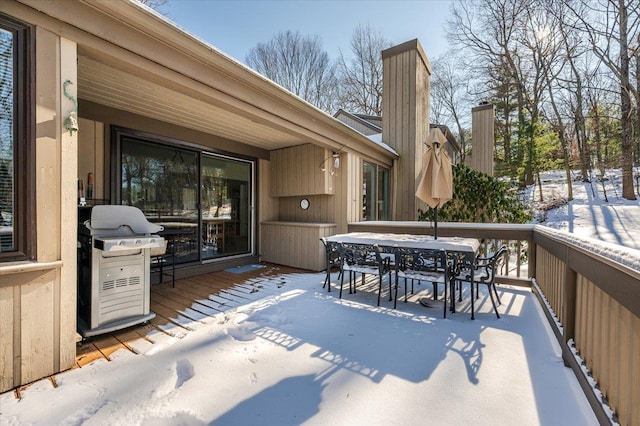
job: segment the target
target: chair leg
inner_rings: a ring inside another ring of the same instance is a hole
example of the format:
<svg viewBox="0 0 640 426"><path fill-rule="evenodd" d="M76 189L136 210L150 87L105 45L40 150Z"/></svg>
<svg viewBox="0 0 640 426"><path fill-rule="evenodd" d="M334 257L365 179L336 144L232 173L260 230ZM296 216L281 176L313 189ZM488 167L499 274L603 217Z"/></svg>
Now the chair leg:
<svg viewBox="0 0 640 426"><path fill-rule="evenodd" d="M342 297L342 293L344 281L344 274L341 279L339 295L339 299L340 298ZM350 282L349 285L351 286Z"/></svg>
<svg viewBox="0 0 640 426"><path fill-rule="evenodd" d="M493 307L496 314L497 318L500 318L494 298L493 294L491 291L491 287L489 284L488 289L488 291Z"/></svg>
<svg viewBox="0 0 640 426"><path fill-rule="evenodd" d="M501 305L501 300L497 291L497 289L495 283L492 283L491 286L493 288L495 295L497 299L498 305Z"/></svg>
<svg viewBox="0 0 640 426"><path fill-rule="evenodd" d="M392 295L392 284L391 275L391 271L388 272L389 288L389 301L391 301L393 300Z"/></svg>
<svg viewBox="0 0 640 426"><path fill-rule="evenodd" d="M381 294L382 283L383 277L382 275L379 275L379 286L378 291L377 306L380 306Z"/></svg>
<svg viewBox="0 0 640 426"><path fill-rule="evenodd" d="M325 281L323 285L323 289L326 285L327 287L328 292L331 292L331 278L330 273L331 275L331 271L330 267L327 267L327 269ZM338 277L339 280L341 278L343 274L341 268Z"/></svg>
<svg viewBox="0 0 640 426"><path fill-rule="evenodd" d="M438 300L438 284L437 282L433 282L433 300Z"/></svg>
<svg viewBox="0 0 640 426"><path fill-rule="evenodd" d="M398 288L398 276L396 275L395 283L395 287L394 304L394 309L398 308L397 307ZM406 291L405 293L405 302L406 300Z"/></svg>
<svg viewBox="0 0 640 426"><path fill-rule="evenodd" d="M453 313L457 312L456 311L455 304L455 299L456 285L458 288L459 294L461 293L462 289L462 282L457 280L451 280L449 284L450 290L450 306L449 311Z"/></svg>
<svg viewBox="0 0 640 426"><path fill-rule="evenodd" d="M445 282L444 287L445 287L444 291L444 295L443 306L444 306L443 311L443 318L446 318L447 306L447 291L448 283ZM452 302L450 303L453 303L453 299L455 294L454 290L452 287L451 298L452 296Z"/></svg>
<svg viewBox="0 0 640 426"><path fill-rule="evenodd" d="M406 304L408 300L407 293L407 279L405 276L404 281L404 290L405 298L405 302ZM412 284L412 288L413 286L413 278L411 282ZM413 295L413 292L412 293Z"/></svg>

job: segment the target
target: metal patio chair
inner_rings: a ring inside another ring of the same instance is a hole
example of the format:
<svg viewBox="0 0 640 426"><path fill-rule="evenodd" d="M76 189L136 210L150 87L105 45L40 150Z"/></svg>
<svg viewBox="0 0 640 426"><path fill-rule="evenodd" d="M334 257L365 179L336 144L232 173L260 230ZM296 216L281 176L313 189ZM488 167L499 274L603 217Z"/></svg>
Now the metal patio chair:
<svg viewBox="0 0 640 426"><path fill-rule="evenodd" d="M349 273L349 294L356 293L356 285L357 273L362 273L362 281L364 284L365 275L370 274L377 275L379 279L377 305L380 306L382 283L384 275L388 273L389 281L389 296L391 301L391 262L389 257L383 257L381 248L376 245L347 243L339 243L338 247L339 249L340 264L342 275L340 290L340 297L341 299L345 275L345 271Z"/></svg>
<svg viewBox="0 0 640 426"><path fill-rule="evenodd" d="M508 251L506 245L502 245L493 255L486 257L476 257L475 262L471 267L473 267L473 280L475 284L475 289L476 299L479 299L479 285L483 284L487 286L489 295L497 318L500 318L496 303L501 304L500 298L496 288L495 280L497 272L505 262ZM461 300L462 294L462 282L471 282L471 270L469 266L458 268L453 279L458 288L459 293L458 300ZM471 303L475 303L472 299Z"/></svg>
<svg viewBox="0 0 640 426"><path fill-rule="evenodd" d="M338 278L342 278L342 269L340 263L339 247L339 243L325 240L327 239L323 237L320 239L325 248L326 260L326 277L324 282L323 287L327 286L329 292L331 292L330 277L331 269L335 267L339 268L339 274Z"/></svg>
<svg viewBox="0 0 640 426"><path fill-rule="evenodd" d="M444 296L445 302L444 315L446 318L446 304L447 292L449 281L449 265L446 251L441 249L404 248L397 247L395 250L396 280L394 308L397 306L397 296L400 277L404 279L405 302L407 302L407 279L422 281L427 281L433 283L434 289L434 298L437 293L437 285L440 283L444 284L445 291ZM412 283L412 293L413 291L413 281Z"/></svg>

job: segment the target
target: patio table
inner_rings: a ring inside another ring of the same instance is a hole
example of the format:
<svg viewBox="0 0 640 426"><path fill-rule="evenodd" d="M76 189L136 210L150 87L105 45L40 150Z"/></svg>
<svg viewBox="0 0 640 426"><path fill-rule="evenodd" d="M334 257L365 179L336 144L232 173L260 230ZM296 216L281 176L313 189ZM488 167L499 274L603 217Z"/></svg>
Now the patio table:
<svg viewBox="0 0 640 426"><path fill-rule="evenodd" d="M475 262L475 258L480 246L480 242L476 239L472 238L454 237L440 237L436 239L428 235L401 234L385 233L361 232L351 232L353 233L338 234L324 239L329 243L375 244L383 248L392 249L395 247L410 248L437 249L443 249L449 254L455 254L464 262L472 266ZM474 285L473 267L471 267L471 319L475 319L475 312L473 300L474 296ZM455 311L455 299L452 291L451 300L452 311ZM327 275L331 265L327 264Z"/></svg>

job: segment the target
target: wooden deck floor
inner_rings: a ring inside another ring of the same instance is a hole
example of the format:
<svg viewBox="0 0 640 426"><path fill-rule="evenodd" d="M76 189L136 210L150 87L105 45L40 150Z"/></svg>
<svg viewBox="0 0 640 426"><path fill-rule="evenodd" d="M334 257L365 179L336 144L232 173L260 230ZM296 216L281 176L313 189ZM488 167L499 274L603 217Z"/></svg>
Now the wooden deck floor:
<svg viewBox="0 0 640 426"><path fill-rule="evenodd" d="M280 286L278 276L291 273L305 273L306 271L285 266L263 263L263 268L237 273L223 271L177 280L174 288L167 282L151 286L150 308L157 316L148 323L93 337L77 344L75 368L80 368L100 359L112 362L112 355L119 350L127 350L134 354L144 353L152 349L152 345L169 337L182 337L192 329L194 323L201 323L219 313L259 298L259 291L267 286ZM21 399L21 393L32 384L26 384L14 389L13 393L17 399ZM57 387L56 376L62 372L39 380L48 380L53 387Z"/></svg>
<svg viewBox="0 0 640 426"><path fill-rule="evenodd" d="M195 322L200 322L221 312L255 299L255 294L267 283L272 283L278 275L305 271L280 265L264 264L264 268L238 274L230 272L223 271L177 280L174 289L169 282L151 286L150 308L157 315L149 323L94 337L79 344L76 355L76 368L80 368L99 359L111 360L110 355L123 348L136 354L140 352L139 348L155 344L159 335L166 335L180 337L193 328L189 325Z"/></svg>

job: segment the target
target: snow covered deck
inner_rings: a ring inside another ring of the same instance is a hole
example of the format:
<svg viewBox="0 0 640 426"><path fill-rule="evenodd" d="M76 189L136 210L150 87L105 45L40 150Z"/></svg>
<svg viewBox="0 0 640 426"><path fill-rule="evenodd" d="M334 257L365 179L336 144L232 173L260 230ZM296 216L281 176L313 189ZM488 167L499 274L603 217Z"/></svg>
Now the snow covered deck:
<svg viewBox="0 0 640 426"><path fill-rule="evenodd" d="M103 358L21 389L19 401L11 392L0 396L3 421L22 423L91 424L281 424L530 424L598 424L573 372L563 364L560 349L535 296L526 288L500 286L502 319L495 318L490 303L481 296L475 321L470 320L468 297L459 305L460 311L443 320L442 309L424 308L414 301L430 289L430 285L417 286L414 297L394 310L388 300L376 308L376 284L367 283L354 294L338 299L338 291L326 293L323 273L305 273L271 267L244 274L217 273L206 276L212 289L209 297L203 278L177 281L176 290L164 285L153 287L152 309L159 315L151 325L130 331L142 337L125 340L130 349L104 350L111 362Z"/></svg>

